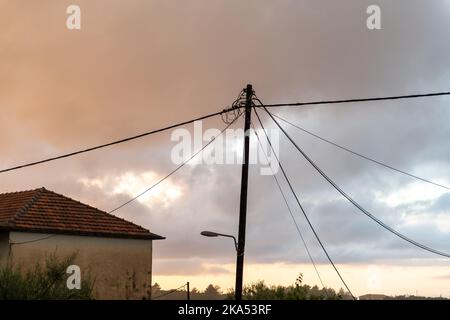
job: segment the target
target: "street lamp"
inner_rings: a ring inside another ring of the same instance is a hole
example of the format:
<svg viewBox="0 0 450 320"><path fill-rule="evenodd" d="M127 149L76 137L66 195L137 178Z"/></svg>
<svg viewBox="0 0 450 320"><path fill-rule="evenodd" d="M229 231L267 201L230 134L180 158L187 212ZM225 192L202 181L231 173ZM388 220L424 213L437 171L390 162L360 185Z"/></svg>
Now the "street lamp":
<svg viewBox="0 0 450 320"><path fill-rule="evenodd" d="M202 231L200 234L207 237L219 237L219 236L231 238L234 240L234 243L236 251L238 251L238 246L236 238L232 235L223 234L210 231Z"/></svg>
<svg viewBox="0 0 450 320"><path fill-rule="evenodd" d="M211 237L219 237L219 236L231 238L234 240L235 249L237 254L238 259L239 257L239 253L238 244L236 238L232 235L218 233L210 231L203 231L200 233L202 236ZM238 296L238 286L236 286L235 290L235 294L236 300L241 300L242 291L241 293L240 291ZM238 275L238 271L236 274L236 281L237 283Z"/></svg>

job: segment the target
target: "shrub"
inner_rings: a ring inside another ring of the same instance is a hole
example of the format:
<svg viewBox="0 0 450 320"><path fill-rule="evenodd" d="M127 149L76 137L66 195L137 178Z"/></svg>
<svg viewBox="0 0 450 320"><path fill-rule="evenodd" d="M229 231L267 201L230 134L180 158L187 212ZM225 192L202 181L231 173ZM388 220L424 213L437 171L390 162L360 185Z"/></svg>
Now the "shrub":
<svg viewBox="0 0 450 320"><path fill-rule="evenodd" d="M15 267L9 264L0 270L0 299L7 300L50 300L54 299L58 300L77 299L92 299L93 283L89 278L82 279L81 285L81 289L68 290L66 282L69 275L66 273L67 267L73 264L76 254L60 259L54 254L47 257L44 264L37 263L32 269L25 271L19 266Z"/></svg>
<svg viewBox="0 0 450 320"><path fill-rule="evenodd" d="M303 280L303 276L301 273L293 285L287 286L269 286L264 281L260 281L251 284L244 287L242 296L244 300L336 300L347 299L349 295L341 289L338 294L334 289L328 288L323 288L321 289L316 286L311 287L311 286L302 284ZM230 291L227 295L227 299L234 299L234 292Z"/></svg>

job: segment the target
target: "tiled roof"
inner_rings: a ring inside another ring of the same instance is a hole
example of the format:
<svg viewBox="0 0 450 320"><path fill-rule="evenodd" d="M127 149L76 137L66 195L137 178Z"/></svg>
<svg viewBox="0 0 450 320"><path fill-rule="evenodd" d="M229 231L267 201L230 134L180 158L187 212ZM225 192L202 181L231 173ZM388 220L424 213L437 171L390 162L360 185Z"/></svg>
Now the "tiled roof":
<svg viewBox="0 0 450 320"><path fill-rule="evenodd" d="M90 206L43 188L34 190L19 192L0 194L0 229L32 232L99 236L106 237L111 237L145 239L165 239L162 237L152 233L142 227L112 215Z"/></svg>

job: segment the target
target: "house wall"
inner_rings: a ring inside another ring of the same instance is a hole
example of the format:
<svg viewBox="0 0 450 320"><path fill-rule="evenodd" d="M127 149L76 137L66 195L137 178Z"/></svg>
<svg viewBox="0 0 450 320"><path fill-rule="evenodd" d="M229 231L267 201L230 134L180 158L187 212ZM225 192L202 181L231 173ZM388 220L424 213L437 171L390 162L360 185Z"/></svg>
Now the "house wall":
<svg viewBox="0 0 450 320"><path fill-rule="evenodd" d="M11 244L11 260L14 265L29 266L34 266L37 261L44 262L47 255L54 253L60 257L65 257L78 252L74 263L81 268L82 279L88 275L95 280L94 295L96 299L139 299L150 298L151 286L152 258L152 240L125 239L66 235L56 235L56 236L40 241L23 244ZM10 239L11 243L37 240L48 236L48 234L17 232L10 232Z"/></svg>
<svg viewBox="0 0 450 320"><path fill-rule="evenodd" d="M7 265L9 253L9 232L0 232L0 268L4 267Z"/></svg>

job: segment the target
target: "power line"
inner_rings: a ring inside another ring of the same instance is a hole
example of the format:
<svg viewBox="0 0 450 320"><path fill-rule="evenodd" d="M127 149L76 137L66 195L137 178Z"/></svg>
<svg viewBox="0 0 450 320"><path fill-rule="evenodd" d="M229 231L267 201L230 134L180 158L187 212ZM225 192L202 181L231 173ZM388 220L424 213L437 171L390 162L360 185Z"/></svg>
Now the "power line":
<svg viewBox="0 0 450 320"><path fill-rule="evenodd" d="M229 112L233 112L237 109L244 108L241 106L234 106L231 108L225 109L222 111L210 114L190 120L186 121L159 129L147 132L134 136L122 139L96 146L45 159L20 165L13 166L5 169L0 169L0 174L7 172L50 162L85 153L103 148L141 138L153 134L171 129L197 121L202 120ZM268 107L300 106L327 104L334 104L349 103L375 101L406 99L450 95L450 92L439 92L437 93L432 93L409 95L384 97L368 98L357 99L337 100L330 100L306 102L270 104L264 106Z"/></svg>
<svg viewBox="0 0 450 320"><path fill-rule="evenodd" d="M167 179L175 173L191 160L206 148L213 142L217 139L216 138L223 134L223 132L231 126L241 115L237 116L239 117L234 118L234 120L227 125L219 134L214 137L199 150L195 153L189 158L184 161L177 167L164 177L162 178L150 187L148 188L144 191L129 200L112 210L108 212L110 214L116 211L117 211L130 203L136 200L157 186L165 180Z"/></svg>
<svg viewBox="0 0 450 320"><path fill-rule="evenodd" d="M156 297L151 299L152 300L156 300L168 295L169 295L178 291L182 288L186 287L188 285L186 284L183 285L178 288L174 289L170 291L160 295Z"/></svg>
<svg viewBox="0 0 450 320"><path fill-rule="evenodd" d="M0 170L0 174L15 170L38 165L53 161L62 159L81 154L100 149L115 145L120 144L141 138L147 136L158 133L191 123L209 118L226 113L241 107L234 107L232 108L224 109L222 111L210 114L186 121L171 125L160 129L154 130L130 137L118 140L100 145L77 151L53 157L33 162L15 166L8 168Z"/></svg>
<svg viewBox="0 0 450 320"><path fill-rule="evenodd" d="M307 222L318 242L325 254L327 258L347 290L356 301L356 299L338 270L323 244L313 226L309 219L309 218L300 202L300 201L287 175L281 163L277 158L278 163L283 174L287 182L289 187L295 198L297 203L299 206ZM275 154L275 151L264 127L258 113L255 108L254 110L257 117L261 127L272 150Z"/></svg>
<svg viewBox="0 0 450 320"><path fill-rule="evenodd" d="M273 167L270 167L272 172L272 174L285 203L287 207L293 222L306 250L308 256L314 268L320 282L323 288L324 288L325 290L325 286L313 258L309 250L305 240L303 236L299 226L296 220L289 204L287 200L287 198L275 173L272 168ZM263 146L258 134L256 130L254 128L254 132L256 136L260 146L267 161L270 162L266 153L263 149ZM279 161L278 157L275 153L275 158L276 156L278 163ZM328 296L326 289L324 293Z"/></svg>
<svg viewBox="0 0 450 320"><path fill-rule="evenodd" d="M392 166L359 153L338 144L332 141L322 137L295 124L273 113L270 113L275 117L306 133L316 138L334 146L350 153L364 159L384 167L395 171L408 176L422 181L431 184L445 189L450 190L450 187L446 186L418 176L396 168Z"/></svg>
<svg viewBox="0 0 450 320"><path fill-rule="evenodd" d="M216 136L212 139L206 144L198 151L188 159L186 160L176 168L149 188L143 192L122 204L109 212L109 214L113 213L113 212L117 211L145 194L154 188L172 175L180 169L197 155L210 145L211 143L227 129L241 116L241 114L230 123ZM37 239L28 241L20 242L12 242L11 245L19 245L37 242L45 240L57 236L55 235L50 235Z"/></svg>
<svg viewBox="0 0 450 320"><path fill-rule="evenodd" d="M20 245L32 243L41 241L49 239L58 236L55 234L51 235L49 235L41 238L27 241L19 242L10 242L11 245Z"/></svg>
<svg viewBox="0 0 450 320"><path fill-rule="evenodd" d="M391 96L384 97L364 98L357 99L335 100L329 100L306 102L284 103L272 104L268 104L264 107L274 107L297 106L319 105L328 104L333 104L354 103L358 102L381 101L389 100L410 99L415 98L430 97L443 96L450 95L450 92L439 92L435 93L415 94L411 95Z"/></svg>
<svg viewBox="0 0 450 320"><path fill-rule="evenodd" d="M348 195L330 178L316 165L295 142L288 134L267 109L263 106L264 109L284 134L291 142L295 147L302 155L322 176L326 180L343 196L351 203L362 212L378 224L397 236L413 245L430 252L445 257L450 258L450 254L436 250L413 240L405 236L399 232L389 226L371 214Z"/></svg>

